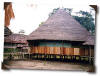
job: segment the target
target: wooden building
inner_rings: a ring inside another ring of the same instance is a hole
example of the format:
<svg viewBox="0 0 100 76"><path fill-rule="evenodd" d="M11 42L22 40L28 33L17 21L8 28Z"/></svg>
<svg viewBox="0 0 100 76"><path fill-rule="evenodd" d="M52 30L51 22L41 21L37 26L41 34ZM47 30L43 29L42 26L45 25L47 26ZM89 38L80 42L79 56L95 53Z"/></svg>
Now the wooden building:
<svg viewBox="0 0 100 76"><path fill-rule="evenodd" d="M93 35L89 35L91 36L88 36L86 41L87 42L83 43L83 45L85 48L85 53L88 57L89 55L89 59L90 63L92 60L94 63L94 59L95 51L94 52L95 48L94 45L95 47L95 36Z"/></svg>
<svg viewBox="0 0 100 76"><path fill-rule="evenodd" d="M4 28L4 37L8 36L12 34L12 32L6 25Z"/></svg>
<svg viewBox="0 0 100 76"><path fill-rule="evenodd" d="M56 13L51 16L40 26L39 27L39 28L32 32L28 37L28 39L29 45L31 49L30 53L32 54L32 58L36 58L34 57L40 58L53 59L51 58L55 59L59 59L60 57L61 61L63 59L71 59L69 58L73 59L75 58L78 59L78 58L83 57L88 57L88 59L90 55L88 51L84 49L88 48L86 47L88 46L84 46L88 43L88 35L90 39L91 39L92 39L90 32L89 32L81 25L70 15L64 10L63 9L59 9ZM93 40L91 40L89 40L91 41ZM77 58L75 57L79 57ZM90 49L89 50L90 52ZM94 52L94 49L93 50Z"/></svg>
<svg viewBox="0 0 100 76"><path fill-rule="evenodd" d="M27 36L22 34L12 34L10 35L5 37L4 40L4 52L28 52L28 50L29 46L28 48Z"/></svg>

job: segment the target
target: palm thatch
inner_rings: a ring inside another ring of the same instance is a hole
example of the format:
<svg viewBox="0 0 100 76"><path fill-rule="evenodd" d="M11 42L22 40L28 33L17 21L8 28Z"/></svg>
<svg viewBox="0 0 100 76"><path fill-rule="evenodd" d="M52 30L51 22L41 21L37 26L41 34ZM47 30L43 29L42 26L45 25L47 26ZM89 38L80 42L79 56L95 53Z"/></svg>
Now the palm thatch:
<svg viewBox="0 0 100 76"><path fill-rule="evenodd" d="M16 48L16 46L6 46L8 45L4 46L4 48Z"/></svg>
<svg viewBox="0 0 100 76"><path fill-rule="evenodd" d="M27 36L22 34L12 34L10 35L5 37L4 40L4 48L8 48L6 49L11 48L11 49L14 48L16 49L16 48L21 50L22 48L24 51L28 51L29 49L27 40ZM6 50L5 49L5 51L6 51Z"/></svg>
<svg viewBox="0 0 100 76"><path fill-rule="evenodd" d="M87 36L91 34L81 25L71 16L63 9L59 9L57 12L47 19L47 21L42 24L38 29L34 31L28 36L28 40L59 40L74 41L85 41L87 40Z"/></svg>
<svg viewBox="0 0 100 76"><path fill-rule="evenodd" d="M12 34L4 38L4 42L7 43L27 43L27 39L26 41L27 37L28 36L21 34Z"/></svg>
<svg viewBox="0 0 100 76"><path fill-rule="evenodd" d="M91 35L89 37L88 35L86 42L82 44L85 45L95 45L95 36Z"/></svg>
<svg viewBox="0 0 100 76"><path fill-rule="evenodd" d="M12 32L9 28L5 26L4 29L4 36L7 36L12 34Z"/></svg>

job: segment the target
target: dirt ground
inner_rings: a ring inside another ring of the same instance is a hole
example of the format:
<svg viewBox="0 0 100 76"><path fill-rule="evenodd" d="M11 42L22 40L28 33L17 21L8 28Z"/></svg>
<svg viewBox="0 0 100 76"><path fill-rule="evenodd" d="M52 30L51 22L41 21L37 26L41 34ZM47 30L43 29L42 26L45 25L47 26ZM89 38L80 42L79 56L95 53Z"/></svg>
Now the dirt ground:
<svg viewBox="0 0 100 76"><path fill-rule="evenodd" d="M36 60L18 60L16 61L8 61L6 65L5 63L5 67L9 69L37 69L41 70L39 69L48 70L66 70L71 71L69 70L74 71L89 71L91 67L91 65L89 64L84 64L80 63L82 64L78 63L74 63L70 62L71 63L65 62L52 61L48 61Z"/></svg>

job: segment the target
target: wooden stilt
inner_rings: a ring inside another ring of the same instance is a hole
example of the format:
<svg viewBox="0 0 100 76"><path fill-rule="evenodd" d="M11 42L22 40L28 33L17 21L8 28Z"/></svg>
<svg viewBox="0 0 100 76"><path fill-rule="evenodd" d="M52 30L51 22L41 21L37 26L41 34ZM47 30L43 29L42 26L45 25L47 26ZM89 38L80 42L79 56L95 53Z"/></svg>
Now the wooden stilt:
<svg viewBox="0 0 100 76"><path fill-rule="evenodd" d="M29 60L30 58L30 52L28 56L29 56Z"/></svg>
<svg viewBox="0 0 100 76"><path fill-rule="evenodd" d="M23 60L24 58L24 52L23 54Z"/></svg>
<svg viewBox="0 0 100 76"><path fill-rule="evenodd" d="M89 62L90 64L91 62L91 46L89 46L90 51Z"/></svg>
<svg viewBox="0 0 100 76"><path fill-rule="evenodd" d="M38 54L38 59L40 59L40 54Z"/></svg>
<svg viewBox="0 0 100 76"><path fill-rule="evenodd" d="M65 60L65 54L64 56L64 62Z"/></svg>
<svg viewBox="0 0 100 76"><path fill-rule="evenodd" d="M38 58L38 53L37 55L37 60Z"/></svg>

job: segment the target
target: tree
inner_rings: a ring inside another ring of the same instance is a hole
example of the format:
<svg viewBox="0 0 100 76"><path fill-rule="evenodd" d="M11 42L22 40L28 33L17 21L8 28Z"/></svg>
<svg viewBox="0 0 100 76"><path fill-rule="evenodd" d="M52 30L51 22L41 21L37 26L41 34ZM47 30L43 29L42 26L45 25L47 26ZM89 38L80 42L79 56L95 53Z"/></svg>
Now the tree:
<svg viewBox="0 0 100 76"><path fill-rule="evenodd" d="M52 10L54 11L50 13L49 16L49 17L53 15L55 13L57 13L55 12L61 8L56 8Z"/></svg>
<svg viewBox="0 0 100 76"><path fill-rule="evenodd" d="M93 19L93 15L92 17L91 13L83 11L80 11L76 14L80 14L82 16L73 16L82 26L83 24L83 28L84 27L90 32L92 33L90 34L94 34L95 32L94 17Z"/></svg>
<svg viewBox="0 0 100 76"><path fill-rule="evenodd" d="M38 25L40 26L45 22L42 22Z"/></svg>
<svg viewBox="0 0 100 76"><path fill-rule="evenodd" d="M65 11L71 15L72 11L72 9L70 8L64 8Z"/></svg>
<svg viewBox="0 0 100 76"><path fill-rule="evenodd" d="M63 8L65 11L71 15L72 11L72 9L70 8ZM53 15L55 13L57 13L55 12L61 8L56 8L54 9L53 10L49 15L49 17Z"/></svg>

